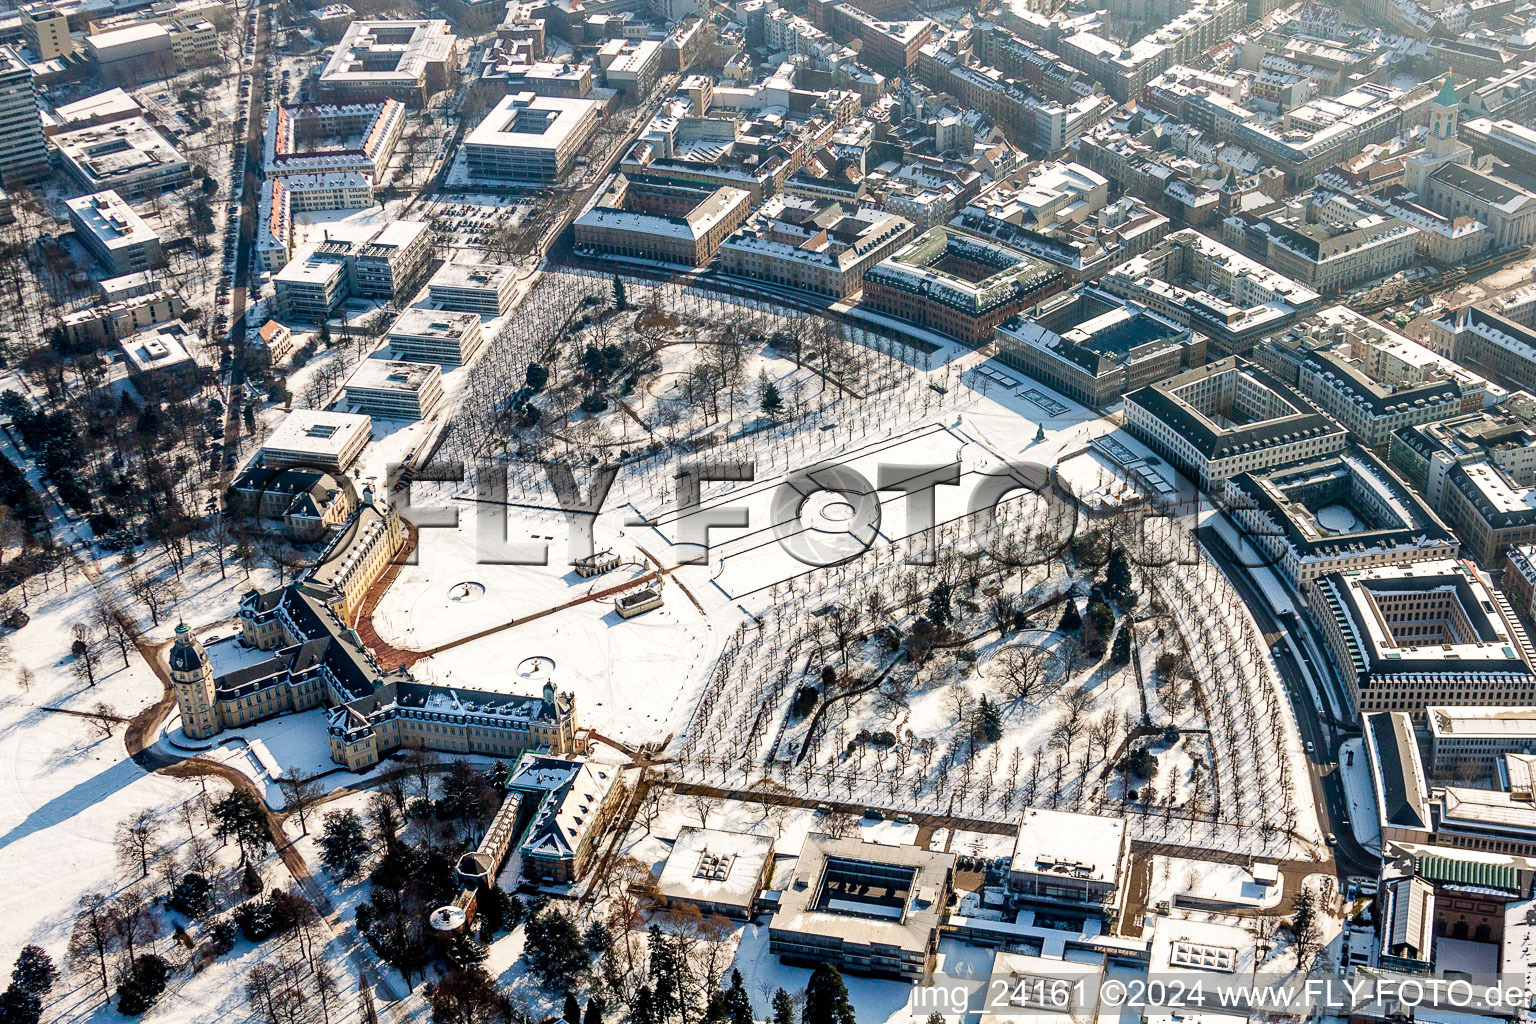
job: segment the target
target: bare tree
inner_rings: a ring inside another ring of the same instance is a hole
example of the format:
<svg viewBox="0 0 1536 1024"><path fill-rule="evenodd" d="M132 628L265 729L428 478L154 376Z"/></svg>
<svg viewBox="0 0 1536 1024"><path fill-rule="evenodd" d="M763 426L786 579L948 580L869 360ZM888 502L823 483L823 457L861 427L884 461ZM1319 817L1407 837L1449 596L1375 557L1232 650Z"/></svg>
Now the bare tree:
<svg viewBox="0 0 1536 1024"><path fill-rule="evenodd" d="M151 860L158 846L164 825L159 812L151 808L146 808L119 823L114 838L114 844L120 859L128 864L137 864L141 870L141 877L147 876Z"/></svg>
<svg viewBox="0 0 1536 1024"><path fill-rule="evenodd" d="M1036 693L1044 680L1047 656L1042 649L1015 645L1005 648L999 655L999 665L1004 681L1006 691L1016 700L1027 701Z"/></svg>
<svg viewBox="0 0 1536 1024"><path fill-rule="evenodd" d="M856 820L848 813L841 811L831 811L822 818L820 824L820 831L833 838L845 838L852 835L857 826Z"/></svg>
<svg viewBox="0 0 1536 1024"><path fill-rule="evenodd" d="M67 947L66 961L71 970L77 973L94 975L100 984L104 996L109 992L110 980L108 958L113 948L113 911L106 897L98 893L88 893L79 898L77 912Z"/></svg>
<svg viewBox="0 0 1536 1024"><path fill-rule="evenodd" d="M90 686L94 687L97 662L100 649L98 640L92 633L88 623L76 623L72 628L73 638L70 649L73 657L72 667L75 677L84 681Z"/></svg>
<svg viewBox="0 0 1536 1024"><path fill-rule="evenodd" d="M306 817L308 809L315 804L323 794L316 776L301 772L282 776L278 781L278 785L284 796L287 811L298 815L302 834L307 835L307 822Z"/></svg>
<svg viewBox="0 0 1536 1024"><path fill-rule="evenodd" d="M713 797L703 793L693 795L690 801L694 814L698 817L701 828L708 828L708 819L718 805L718 801Z"/></svg>
<svg viewBox="0 0 1536 1024"><path fill-rule="evenodd" d="M87 720L100 734L102 738L110 738L119 719L115 709L104 701L97 701L92 707Z"/></svg>
<svg viewBox="0 0 1536 1024"><path fill-rule="evenodd" d="M126 669L130 664L130 652L132 648L132 636L117 612L103 602L97 602L93 612L93 617L104 641L117 646Z"/></svg>

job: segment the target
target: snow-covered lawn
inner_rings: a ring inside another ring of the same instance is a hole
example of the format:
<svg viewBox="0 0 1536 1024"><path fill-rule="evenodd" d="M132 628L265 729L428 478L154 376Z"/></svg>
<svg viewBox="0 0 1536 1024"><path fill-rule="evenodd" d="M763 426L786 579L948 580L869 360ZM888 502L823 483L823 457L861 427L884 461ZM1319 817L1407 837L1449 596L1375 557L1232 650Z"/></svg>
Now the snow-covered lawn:
<svg viewBox="0 0 1536 1024"><path fill-rule="evenodd" d="M595 547L613 549L626 565L591 580L577 575L569 564L566 523L552 515L509 513L503 529L463 486L439 490L413 485L413 504L453 508L460 512L457 528L422 528L414 565L405 566L376 609L373 621L383 639L403 649L423 652L506 623L508 628L417 661L411 670L420 679L496 692L536 694L543 683L521 677L518 667L534 656L553 660L552 682L561 690L575 693L582 723L624 743L663 739L685 716L714 649L713 630L679 586L665 584L663 607L627 620L616 615L612 596L583 599L644 575L648 542L614 522L600 524ZM506 565L501 549L507 544L536 545L547 550L548 565ZM488 540L481 538L487 524L497 525Z"/></svg>

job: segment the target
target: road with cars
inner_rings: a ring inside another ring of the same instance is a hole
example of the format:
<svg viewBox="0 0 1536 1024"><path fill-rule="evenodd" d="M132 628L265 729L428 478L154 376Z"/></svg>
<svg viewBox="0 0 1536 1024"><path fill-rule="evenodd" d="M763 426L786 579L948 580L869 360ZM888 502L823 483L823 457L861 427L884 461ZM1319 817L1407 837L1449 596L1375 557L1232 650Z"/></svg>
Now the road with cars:
<svg viewBox="0 0 1536 1024"><path fill-rule="evenodd" d="M245 339L251 325L248 321L252 259L260 195L260 188L246 188L247 181L259 180L266 96L266 69L269 61L270 15L256 0L250 0L245 7L245 69L238 88L241 102L235 125L231 165L232 180L224 242L224 271L216 301L216 330L223 343L219 372L224 375L225 425L223 441L210 452L209 472L220 480L219 492L225 488L234 473L242 427Z"/></svg>

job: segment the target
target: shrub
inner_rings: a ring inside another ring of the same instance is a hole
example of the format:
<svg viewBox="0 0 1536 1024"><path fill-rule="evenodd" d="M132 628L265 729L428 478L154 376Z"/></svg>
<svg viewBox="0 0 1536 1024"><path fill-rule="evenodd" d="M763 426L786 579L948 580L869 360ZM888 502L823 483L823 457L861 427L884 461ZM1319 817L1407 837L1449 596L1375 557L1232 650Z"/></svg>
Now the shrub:
<svg viewBox="0 0 1536 1024"><path fill-rule="evenodd" d="M792 701L790 712L791 718L802 718L809 714L815 707L820 698L820 692L815 686L803 685L797 690Z"/></svg>
<svg viewBox="0 0 1536 1024"><path fill-rule="evenodd" d="M221 956L230 952L234 947L237 930L234 922L229 917L221 917L213 922L207 929L206 947L213 956Z"/></svg>
<svg viewBox="0 0 1536 1024"><path fill-rule="evenodd" d="M126 1015L139 1016L149 1010L164 990L170 971L169 963L157 955L144 953L134 960L131 968L121 979L118 986L118 1011Z"/></svg>
<svg viewBox="0 0 1536 1024"><path fill-rule="evenodd" d="M211 906L211 885L205 877L193 871L187 874L173 889L167 900L168 905L191 919L198 919L207 913Z"/></svg>
<svg viewBox="0 0 1536 1024"><path fill-rule="evenodd" d="M241 932L250 942L261 942L272 934L274 923L270 901L263 899L251 899L235 909L233 917Z"/></svg>

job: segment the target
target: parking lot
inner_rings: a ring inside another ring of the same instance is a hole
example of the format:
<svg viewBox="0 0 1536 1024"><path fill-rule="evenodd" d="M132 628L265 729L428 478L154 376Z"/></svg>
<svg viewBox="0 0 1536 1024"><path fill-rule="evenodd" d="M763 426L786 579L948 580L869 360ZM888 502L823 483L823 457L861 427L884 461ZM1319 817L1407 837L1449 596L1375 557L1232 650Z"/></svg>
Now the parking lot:
<svg viewBox="0 0 1536 1024"><path fill-rule="evenodd" d="M485 248L496 230L508 224L520 225L526 221L531 211L531 206L509 197L491 196L466 196L434 200L426 210L426 217L454 249Z"/></svg>

